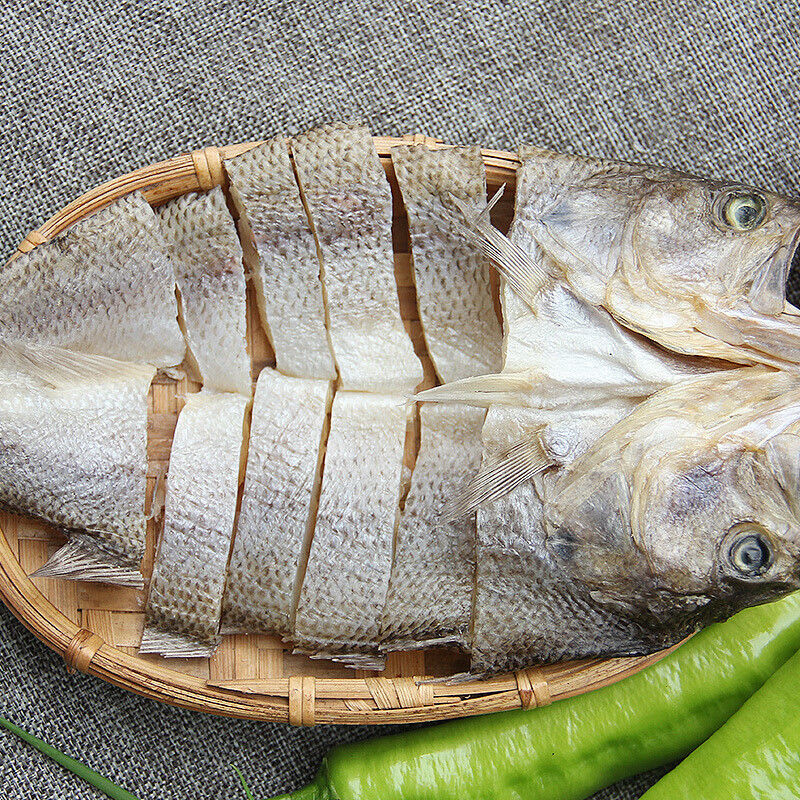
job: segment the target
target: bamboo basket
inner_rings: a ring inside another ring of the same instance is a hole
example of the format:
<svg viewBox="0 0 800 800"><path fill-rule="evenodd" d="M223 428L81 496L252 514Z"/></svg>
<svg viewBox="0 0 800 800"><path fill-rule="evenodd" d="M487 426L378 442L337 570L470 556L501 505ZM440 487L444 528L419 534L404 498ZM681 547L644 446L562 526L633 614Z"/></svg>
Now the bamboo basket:
<svg viewBox="0 0 800 800"><path fill-rule="evenodd" d="M543 666L487 680L459 684L419 683L421 677L441 677L465 670L467 657L454 651L438 650L389 654L384 673L348 669L337 664L296 655L277 636L227 635L212 659L169 659L137 653L147 592L89 582L28 578L65 540L57 531L34 519L0 513L0 597L27 628L64 658L68 671L79 670L145 696L190 709L236 717L311 725L317 723L372 724L434 721L545 704L607 685L634 673L662 658L668 650L648 657L600 659ZM258 141L219 148L211 147L136 170L93 189L65 207L22 241L17 252L28 252L88 214L137 188L154 207L182 194L226 185L224 161L257 145ZM390 157L390 147L409 142L445 147L440 141L419 135L399 139L379 137L374 140L395 197L393 240L402 314L431 386L434 379L419 323L409 252L407 221L399 196ZM150 390L148 432L148 484L151 495L157 476L165 471L182 395L200 389L191 379L157 379ZM508 186L492 220L506 231L512 217L517 158L513 153L483 150L490 196L504 183ZM248 338L255 377L261 368L275 362L258 317L253 295L248 296ZM151 520L143 569L146 581L152 569L156 535L155 524Z"/></svg>

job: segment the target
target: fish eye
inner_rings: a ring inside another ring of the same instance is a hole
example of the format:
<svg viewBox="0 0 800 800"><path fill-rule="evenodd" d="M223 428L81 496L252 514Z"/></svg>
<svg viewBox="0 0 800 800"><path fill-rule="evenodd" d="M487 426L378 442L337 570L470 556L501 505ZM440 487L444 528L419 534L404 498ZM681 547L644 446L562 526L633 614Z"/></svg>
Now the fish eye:
<svg viewBox="0 0 800 800"><path fill-rule="evenodd" d="M755 193L734 193L724 198L720 208L719 215L725 226L738 232L747 232L758 228L766 218L767 210L767 200L762 196Z"/></svg>
<svg viewBox="0 0 800 800"><path fill-rule="evenodd" d="M763 574L772 563L772 549L766 537L759 531L753 528L749 528L741 531L729 548L728 555L730 563L739 574L745 577L754 577Z"/></svg>

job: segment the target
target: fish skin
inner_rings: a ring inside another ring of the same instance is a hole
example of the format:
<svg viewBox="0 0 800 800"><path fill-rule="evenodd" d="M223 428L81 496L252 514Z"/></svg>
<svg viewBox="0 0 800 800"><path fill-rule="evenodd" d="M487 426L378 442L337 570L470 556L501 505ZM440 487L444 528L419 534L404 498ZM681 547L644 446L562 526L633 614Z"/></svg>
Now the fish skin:
<svg viewBox="0 0 800 800"><path fill-rule="evenodd" d="M143 581L139 566L145 551L146 518L145 513L147 461L147 396L155 368L71 352L48 346L20 347L14 360L6 347L0 347L0 503L7 510L37 517L64 531L70 539L36 575L119 583L142 588Z"/></svg>
<svg viewBox="0 0 800 800"><path fill-rule="evenodd" d="M336 378L336 369L326 324L326 312L316 243L300 194L284 136L276 136L251 150L225 162L232 198L239 211L239 227L248 266L253 278L261 321L275 353L277 367L283 374L305 378L332 380Z"/></svg>
<svg viewBox="0 0 800 800"><path fill-rule="evenodd" d="M425 404L420 409L420 448L397 531L390 583L381 623L381 650L415 649L448 644L468 648L475 564L476 512L444 523L440 517L442 505L459 488L462 471L470 471L479 467L482 449L481 432L485 415L483 410L458 405L444 406Z"/></svg>
<svg viewBox="0 0 800 800"><path fill-rule="evenodd" d="M477 214L486 202L486 181L485 168L479 147L460 147L432 150L422 145L392 147L391 157L407 213L418 307L426 344L437 373L443 382L499 370L501 363L502 336L492 297L489 265L478 247L465 238L453 215L453 195Z"/></svg>
<svg viewBox="0 0 800 800"><path fill-rule="evenodd" d="M246 291L241 246L221 188L216 187L207 193L188 193L161 206L157 212L180 294L181 315L189 353L198 367L204 388L251 395L250 363L246 342Z"/></svg>
<svg viewBox="0 0 800 800"><path fill-rule="evenodd" d="M259 376L252 410L246 474L223 604L222 633L264 633L288 636L291 631L298 571L302 570L313 527L318 496L323 438L331 397L330 382L284 376L266 367Z"/></svg>
<svg viewBox="0 0 800 800"><path fill-rule="evenodd" d="M151 208L139 192L133 192L74 224L63 233L12 260L0 269L0 341L51 345L131 362L148 363L158 368L174 366L184 360L185 344L178 323L174 273L157 220Z"/></svg>
<svg viewBox="0 0 800 800"><path fill-rule="evenodd" d="M248 398L234 393L216 393L205 390L188 396L178 419L170 459L164 517L164 527L158 547L145 614L145 626L139 653L157 652L167 657L209 657L220 643L219 631L223 592L236 508L245 412L249 402Z"/></svg>
<svg viewBox="0 0 800 800"><path fill-rule="evenodd" d="M676 642L700 626L725 618L742 608L775 599L800 587L800 524L796 482L788 481L769 446L789 434L791 462L800 458L800 439L795 434L800 422L800 380L796 373L753 368L703 376L664 390L649 398L564 471L544 508L545 542L553 560L596 607L604 608L611 617L631 620L647 633L625 652L616 652L604 641L602 631L595 631L593 647L599 656L647 653ZM763 575L743 576L732 566L730 550L743 528L755 530L769 542L773 561Z"/></svg>
<svg viewBox="0 0 800 800"><path fill-rule="evenodd" d="M307 206L321 257L323 285L325 289L329 330L342 388L349 391L366 391L389 394L411 392L423 379L423 371L401 317L395 276L391 226L393 211L391 189L367 127L336 124L325 126L293 138L290 145L303 198Z"/></svg>
<svg viewBox="0 0 800 800"><path fill-rule="evenodd" d="M529 226L554 267L563 275L577 294L591 304L604 306L619 322L676 352L718 358L741 363L763 363L794 369L800 361L800 326L791 307L786 308L784 284L800 237L800 201L744 186L699 178L668 169L560 154L530 145L520 150L524 164L517 176L530 201L517 209L517 218ZM765 222L750 232L739 232L726 226L719 211L729 195L756 193L768 203Z"/></svg>
<svg viewBox="0 0 800 800"><path fill-rule="evenodd" d="M399 516L402 467L408 412L403 398L398 396L338 391L334 399L315 529L297 606L292 637L298 651L341 661L349 666L381 670L384 665L379 649L380 621L389 586L394 535Z"/></svg>

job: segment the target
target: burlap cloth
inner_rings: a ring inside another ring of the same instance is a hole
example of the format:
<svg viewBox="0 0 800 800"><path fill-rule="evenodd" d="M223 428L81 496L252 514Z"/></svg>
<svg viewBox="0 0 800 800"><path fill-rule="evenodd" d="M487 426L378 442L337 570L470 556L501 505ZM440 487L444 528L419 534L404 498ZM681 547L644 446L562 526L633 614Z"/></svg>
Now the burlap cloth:
<svg viewBox="0 0 800 800"><path fill-rule="evenodd" d="M301 131L325 120L362 119L378 134L428 133L449 141L509 149L527 141L573 152L657 163L797 194L800 147L796 5L787 1L641 3L631 0L604 2L373 2L369 0L251 3L240 0L225 2L87 2L6 3L2 31L0 142L1 257L9 255L23 236L78 194L111 177L187 150ZM230 764L246 773L258 798L294 788L312 777L325 750L334 743L377 735L386 729L324 726L309 730L219 718L162 706L83 675L67 675L59 658L32 636L3 608L0 612L0 712L148 800L243 797ZM0 796L9 800L96 798L100 795L8 735L0 735ZM607 800L637 798L648 784L647 775L599 794Z"/></svg>

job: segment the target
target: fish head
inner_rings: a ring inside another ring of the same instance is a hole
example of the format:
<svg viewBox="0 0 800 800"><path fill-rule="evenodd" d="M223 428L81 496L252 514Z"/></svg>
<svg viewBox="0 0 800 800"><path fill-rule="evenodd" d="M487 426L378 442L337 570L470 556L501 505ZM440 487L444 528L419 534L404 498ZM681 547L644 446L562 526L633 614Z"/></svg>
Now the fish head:
<svg viewBox="0 0 800 800"><path fill-rule="evenodd" d="M785 283L800 242L800 201L750 187L687 177L678 177L672 180L654 181L637 206L630 222L628 258L646 281L682 302L698 306L706 305L721 312L728 306L743 304L755 313L776 316L785 311Z"/></svg>
<svg viewBox="0 0 800 800"><path fill-rule="evenodd" d="M676 352L719 358L741 363L784 366L800 364L800 313L785 301L785 284L793 262L800 266L800 201L742 184L712 180L658 167L554 154L529 148L525 151L518 200L519 229L526 227L576 292L591 303L604 306L619 322Z"/></svg>
<svg viewBox="0 0 800 800"><path fill-rule="evenodd" d="M658 600L653 605L660 617L688 615L693 626L723 619L743 608L772 600L800 588L800 519L798 512L800 477L800 436L784 434L774 438L767 446L754 448L749 441L728 441L663 458L654 470L637 483L631 512L631 531L634 545L645 560L649 577L647 595Z"/></svg>
<svg viewBox="0 0 800 800"><path fill-rule="evenodd" d="M706 376L659 393L634 411L569 468L554 499L545 509L546 543L554 562L599 609L636 629L628 653L652 652L711 622L722 620L743 608L774 600L800 588L800 379L796 374L750 367L720 376Z"/></svg>

